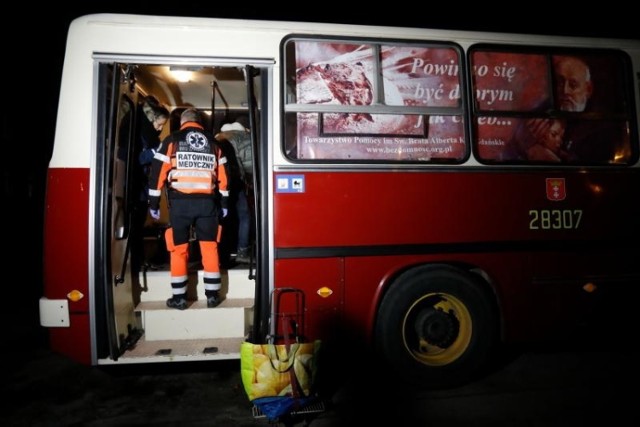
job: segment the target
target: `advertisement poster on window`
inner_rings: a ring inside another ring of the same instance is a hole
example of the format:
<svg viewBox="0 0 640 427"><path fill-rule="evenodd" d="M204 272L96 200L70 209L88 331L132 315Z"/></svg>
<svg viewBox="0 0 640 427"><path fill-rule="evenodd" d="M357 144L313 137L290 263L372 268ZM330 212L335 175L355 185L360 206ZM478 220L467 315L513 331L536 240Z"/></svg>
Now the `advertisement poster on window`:
<svg viewBox="0 0 640 427"><path fill-rule="evenodd" d="M311 111L313 105L369 106L391 106L459 108L461 101L458 51L448 47L425 47L381 45L378 53L371 45L305 41L296 41L295 51L296 59L295 93L296 103L308 106ZM297 159L428 161L435 159L463 159L466 153L462 118L458 111L449 115L426 115L394 113L375 114L367 112L349 112L346 108L344 112L302 112L295 115ZM380 70L382 87L374 80L375 70Z"/></svg>
<svg viewBox="0 0 640 427"><path fill-rule="evenodd" d="M622 63L617 56L520 54L482 51L473 53L471 64L473 76L472 87L477 110L475 140L479 157L484 160L494 161L559 162L575 164L607 164L627 161L630 157L628 120L616 118L625 115L624 98L622 86ZM495 112L507 112L511 115L495 115Z"/></svg>

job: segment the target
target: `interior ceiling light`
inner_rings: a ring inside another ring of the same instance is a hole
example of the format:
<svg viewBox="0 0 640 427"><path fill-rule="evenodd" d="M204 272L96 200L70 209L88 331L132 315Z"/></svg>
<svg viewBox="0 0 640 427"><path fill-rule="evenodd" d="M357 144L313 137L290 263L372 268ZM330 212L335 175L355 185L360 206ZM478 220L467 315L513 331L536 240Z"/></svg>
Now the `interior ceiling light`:
<svg viewBox="0 0 640 427"><path fill-rule="evenodd" d="M169 70L174 79L179 82L187 82L191 81L192 75L194 70L187 67L170 67Z"/></svg>

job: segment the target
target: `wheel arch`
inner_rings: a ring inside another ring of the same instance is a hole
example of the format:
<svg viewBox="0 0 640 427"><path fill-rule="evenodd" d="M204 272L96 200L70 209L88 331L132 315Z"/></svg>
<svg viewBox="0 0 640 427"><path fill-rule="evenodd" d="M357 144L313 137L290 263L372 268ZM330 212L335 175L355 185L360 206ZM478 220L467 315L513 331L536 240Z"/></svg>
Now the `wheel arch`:
<svg viewBox="0 0 640 427"><path fill-rule="evenodd" d="M493 328L494 331L489 338L486 351L494 350L503 339L503 322L499 295L492 277L483 269L475 265L458 262L445 262L441 261L411 265L398 271L387 279L379 295L372 324L372 344L380 352L380 340L387 340L379 335L380 327L379 322L385 321L381 312L386 298L390 295L397 295L409 290L411 283L421 277L450 277L463 292L480 295L477 299L485 306L482 310L486 318L484 328ZM441 367L429 369L445 372L445 374L426 375L435 387L446 386L465 382L475 369L469 368L469 375L466 373L447 377L453 370L444 365ZM454 360L453 367L460 362ZM482 353L482 357L489 357ZM486 359L482 364L486 366Z"/></svg>
<svg viewBox="0 0 640 427"><path fill-rule="evenodd" d="M401 278L406 273L424 268L431 270L434 269L452 269L463 272L477 279L473 282L485 292L492 297L495 304L495 309L498 314L498 326L501 339L504 333L504 323L501 298L496 282L493 277L487 270L477 265L456 261L435 261L409 265L396 271L385 279L379 292L374 312L377 313L383 300L385 295L396 286L401 286ZM371 324L374 331L375 329L375 314L374 320Z"/></svg>

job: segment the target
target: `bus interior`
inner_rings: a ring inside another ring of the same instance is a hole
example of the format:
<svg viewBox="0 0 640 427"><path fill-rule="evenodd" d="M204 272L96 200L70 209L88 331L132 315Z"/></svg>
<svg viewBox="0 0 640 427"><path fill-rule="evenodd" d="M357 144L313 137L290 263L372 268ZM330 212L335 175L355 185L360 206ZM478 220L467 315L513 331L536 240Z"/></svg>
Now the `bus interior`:
<svg viewBox="0 0 640 427"><path fill-rule="evenodd" d="M105 122L106 144L97 167L107 176L100 203L107 209L97 223L104 231L100 236L111 236L96 240L97 260L112 260L102 266L115 283L104 282L105 292L97 292L96 304L103 307L106 314L104 325L96 334L109 339L98 339L97 359L100 364L131 358L137 363L143 358L147 361L161 360L168 355L177 358L236 358L240 343L249 334L252 322L253 286L255 263L240 265L234 262L237 227L232 205L229 217L223 224L219 245L220 259L223 272L223 292L226 296L221 312L235 310L238 314L208 314L231 318L228 329L217 333L205 329L204 325L175 325L171 311L163 303L171 294L169 267L169 256L164 238L165 230L169 227L166 195L161 196L161 220L153 220L148 214L142 230L134 230L136 222L132 220L140 192L135 190L135 145L139 135L139 106L147 96L153 96L170 111L171 117L160 133L160 140L180 127L180 113L191 106L201 110L205 129L215 135L223 125L241 119L253 129L259 115L251 107L259 105L262 82L257 68L241 65L205 65L157 63L102 63L100 70L101 95L98 123ZM190 280L188 294L194 308L199 308L198 293L203 294L202 284L198 285L198 271L202 272L196 233L190 241ZM143 259L139 266L132 262L132 251L141 243L134 240L142 238ZM235 291L229 292L228 281L245 282L244 286L234 287ZM198 319L182 319L186 322L202 323L202 313ZM230 270L235 270L236 279L228 279ZM173 329L174 333L164 334L165 329ZM255 206L249 194L249 207ZM178 333L187 328L191 333Z"/></svg>

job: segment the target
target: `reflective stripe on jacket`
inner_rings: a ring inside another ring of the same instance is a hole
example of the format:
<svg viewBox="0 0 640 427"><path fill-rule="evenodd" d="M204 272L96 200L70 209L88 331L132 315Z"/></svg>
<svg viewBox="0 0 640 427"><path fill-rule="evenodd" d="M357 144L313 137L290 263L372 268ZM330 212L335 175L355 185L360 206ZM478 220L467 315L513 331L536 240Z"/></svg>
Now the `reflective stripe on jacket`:
<svg viewBox="0 0 640 427"><path fill-rule="evenodd" d="M204 130L202 126L194 122L187 122L181 126L180 130L169 135L163 140L154 157L149 186L149 200L151 209L157 209L162 190L167 182L169 188L184 195L202 196L213 195L217 188L222 196L222 204L225 208L228 195L226 166L226 159L212 135Z"/></svg>

